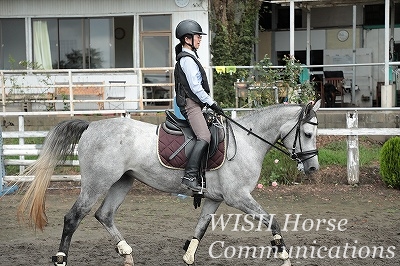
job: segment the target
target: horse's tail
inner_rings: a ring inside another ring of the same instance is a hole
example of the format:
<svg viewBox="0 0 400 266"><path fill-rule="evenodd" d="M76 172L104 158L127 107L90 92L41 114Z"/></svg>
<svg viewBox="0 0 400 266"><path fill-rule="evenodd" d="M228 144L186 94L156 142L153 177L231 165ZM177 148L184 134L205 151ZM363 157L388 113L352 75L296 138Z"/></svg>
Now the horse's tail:
<svg viewBox="0 0 400 266"><path fill-rule="evenodd" d="M65 161L69 155L72 155L76 145L78 142L83 132L89 127L89 121L77 120L69 120L61 122L52 129L48 134L44 142L43 148L38 159L23 172L23 176L33 175L34 179L27 190L20 203L18 209L18 219L21 220L25 214L27 214L30 226L42 230L47 223L47 218L45 212L45 192L49 185L51 177L57 164Z"/></svg>

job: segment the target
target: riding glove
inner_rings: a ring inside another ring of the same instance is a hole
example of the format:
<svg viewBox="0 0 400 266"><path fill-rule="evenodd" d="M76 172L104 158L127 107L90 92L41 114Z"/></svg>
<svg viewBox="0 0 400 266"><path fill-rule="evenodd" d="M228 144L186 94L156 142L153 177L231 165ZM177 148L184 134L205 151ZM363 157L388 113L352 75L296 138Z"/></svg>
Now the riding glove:
<svg viewBox="0 0 400 266"><path fill-rule="evenodd" d="M220 115L224 114L223 110L220 106L219 107L215 101L210 107L214 112Z"/></svg>

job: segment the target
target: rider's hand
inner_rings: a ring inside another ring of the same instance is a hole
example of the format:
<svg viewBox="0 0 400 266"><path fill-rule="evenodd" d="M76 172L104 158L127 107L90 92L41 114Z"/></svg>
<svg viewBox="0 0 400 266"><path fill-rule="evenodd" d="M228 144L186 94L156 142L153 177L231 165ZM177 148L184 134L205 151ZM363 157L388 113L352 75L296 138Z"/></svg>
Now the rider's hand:
<svg viewBox="0 0 400 266"><path fill-rule="evenodd" d="M220 115L223 115L224 113L222 108L218 105L217 104L215 101L210 107L214 112Z"/></svg>

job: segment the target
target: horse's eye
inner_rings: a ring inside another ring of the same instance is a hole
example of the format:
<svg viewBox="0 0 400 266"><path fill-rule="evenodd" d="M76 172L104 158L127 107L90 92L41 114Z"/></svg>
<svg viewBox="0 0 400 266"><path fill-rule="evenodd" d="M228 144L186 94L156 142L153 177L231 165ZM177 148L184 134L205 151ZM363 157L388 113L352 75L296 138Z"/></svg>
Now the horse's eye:
<svg viewBox="0 0 400 266"><path fill-rule="evenodd" d="M305 135L307 138L311 138L312 136L312 134L310 133L305 133Z"/></svg>

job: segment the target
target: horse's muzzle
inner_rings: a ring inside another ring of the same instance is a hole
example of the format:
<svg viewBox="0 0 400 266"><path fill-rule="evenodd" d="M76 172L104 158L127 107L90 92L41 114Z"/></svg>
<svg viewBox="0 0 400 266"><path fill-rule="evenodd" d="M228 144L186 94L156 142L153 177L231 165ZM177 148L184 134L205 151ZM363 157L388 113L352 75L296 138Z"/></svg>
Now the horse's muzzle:
<svg viewBox="0 0 400 266"><path fill-rule="evenodd" d="M319 168L320 167L316 167L312 166L313 167L310 167L304 171L306 175L311 175L316 172Z"/></svg>

